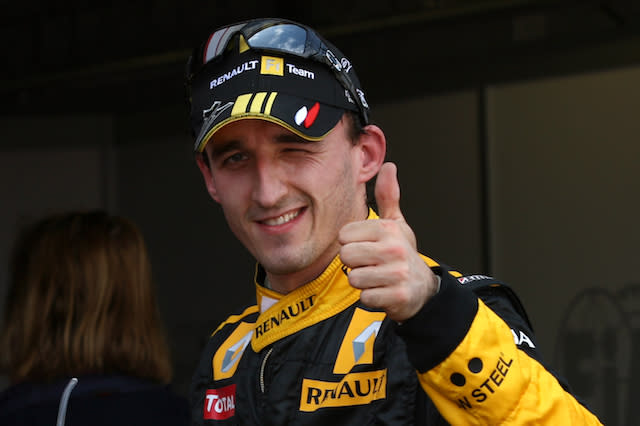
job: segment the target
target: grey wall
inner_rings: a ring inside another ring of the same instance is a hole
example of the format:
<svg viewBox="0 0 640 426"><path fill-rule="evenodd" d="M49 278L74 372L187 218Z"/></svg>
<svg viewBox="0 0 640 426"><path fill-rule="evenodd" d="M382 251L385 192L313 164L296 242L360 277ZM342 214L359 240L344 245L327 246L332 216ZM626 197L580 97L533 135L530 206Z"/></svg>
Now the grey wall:
<svg viewBox="0 0 640 426"><path fill-rule="evenodd" d="M418 238L419 249L436 260L463 271L484 271L483 223L481 138L479 134L478 111L478 94L474 91L461 91L447 94L411 99L405 101L383 104L375 107L374 119L383 129L387 135L388 159L397 163L399 180L401 187L401 205L407 220L412 226Z"/></svg>
<svg viewBox="0 0 640 426"><path fill-rule="evenodd" d="M640 411L631 399L631 383L640 379L639 370L634 364L638 359L640 346L640 278L637 273L640 262L640 167L640 120L640 67L489 87L488 104L492 248L492 270L513 285L529 309L544 354L557 365L609 424L639 424Z"/></svg>
<svg viewBox="0 0 640 426"><path fill-rule="evenodd" d="M6 285L6 259L17 229L22 225L44 214L68 208L107 207L113 204L115 196L115 177L117 173L110 146L113 139L113 120L108 117L68 117L60 118L32 118L16 117L0 119L0 139L11 142L0 154L0 198L2 202L0 212L0 250L3 266L0 270L0 296L4 296ZM89 138L92 143L85 143Z"/></svg>

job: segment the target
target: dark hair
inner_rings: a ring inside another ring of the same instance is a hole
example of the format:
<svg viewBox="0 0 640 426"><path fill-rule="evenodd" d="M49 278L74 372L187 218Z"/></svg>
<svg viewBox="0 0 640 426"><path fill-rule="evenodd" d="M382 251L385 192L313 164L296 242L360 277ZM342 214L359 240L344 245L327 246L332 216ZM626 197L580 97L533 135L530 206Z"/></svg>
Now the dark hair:
<svg viewBox="0 0 640 426"><path fill-rule="evenodd" d="M351 111L346 111L343 117L346 119L348 138L355 144L360 136L365 133L361 118L357 112Z"/></svg>
<svg viewBox="0 0 640 426"><path fill-rule="evenodd" d="M5 310L4 327L0 341L2 368L14 383L30 380L51 380L70 375L122 373L166 383L171 379L169 352L160 320L146 245L138 228L128 220L99 211L65 213L44 218L24 230L15 243L10 264L10 287Z"/></svg>
<svg viewBox="0 0 640 426"><path fill-rule="evenodd" d="M347 111L344 116L347 121L347 130L349 139L355 144L360 136L367 132L363 126L359 115L355 112L351 111ZM375 199L375 188L376 176L375 176L366 183L366 201L367 205L377 211L377 207Z"/></svg>

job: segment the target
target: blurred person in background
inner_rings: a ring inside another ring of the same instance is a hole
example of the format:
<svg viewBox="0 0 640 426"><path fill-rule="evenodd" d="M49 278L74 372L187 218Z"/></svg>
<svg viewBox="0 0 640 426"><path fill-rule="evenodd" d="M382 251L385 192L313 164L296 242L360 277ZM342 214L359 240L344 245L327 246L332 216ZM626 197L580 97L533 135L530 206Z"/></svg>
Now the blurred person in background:
<svg viewBox="0 0 640 426"><path fill-rule="evenodd" d="M141 231L129 220L100 211L58 213L45 217L25 229L15 242L9 270L10 284L0 342L2 372L10 379L10 387L0 394L0 424L4 426L21 425L168 425L177 426L189 424L189 413L187 401L169 388L172 373L169 352L158 309L148 251Z"/></svg>

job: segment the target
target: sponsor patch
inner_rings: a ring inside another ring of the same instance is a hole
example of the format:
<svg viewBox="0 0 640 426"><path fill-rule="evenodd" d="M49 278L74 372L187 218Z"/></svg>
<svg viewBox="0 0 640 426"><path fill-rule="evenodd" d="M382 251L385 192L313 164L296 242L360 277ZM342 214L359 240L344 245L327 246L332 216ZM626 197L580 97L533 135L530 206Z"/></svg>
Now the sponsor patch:
<svg viewBox="0 0 640 426"><path fill-rule="evenodd" d="M236 384L217 389L207 389L205 397L203 419L222 420L227 419L235 415Z"/></svg>
<svg viewBox="0 0 640 426"><path fill-rule="evenodd" d="M374 344L381 326L386 314L383 312L370 312L357 307L341 344L333 371L336 374L346 374L356 365L373 364Z"/></svg>
<svg viewBox="0 0 640 426"><path fill-rule="evenodd" d="M254 324L241 322L233 332L221 346L217 350L212 360L213 375L215 380L225 379L231 377L235 372L240 359L251 340Z"/></svg>
<svg viewBox="0 0 640 426"><path fill-rule="evenodd" d="M203 110L203 118L205 119L209 118L212 122L222 113L229 108L233 106L233 102L228 102L224 104L220 101L215 100L210 108Z"/></svg>
<svg viewBox="0 0 640 426"><path fill-rule="evenodd" d="M512 334L514 338L514 343L518 346L522 346L526 345L530 347L531 348L535 348L536 346L535 345L529 337L529 336L522 331L521 330L517 330L511 329Z"/></svg>
<svg viewBox="0 0 640 426"><path fill-rule="evenodd" d="M470 360L467 367L471 375L466 375L459 372L455 372L451 374L450 379L451 383L457 387L464 388L473 379L476 386L472 384L473 388L469 393L461 395L458 400L458 406L465 410L472 409L475 403L479 404L483 403L493 396L498 391L500 387L507 384L510 370L514 361L512 358L507 359L503 358L504 354L500 354L493 369L485 365L483 360L477 357ZM479 381L472 376L480 377ZM486 378L480 382L481 378ZM469 390L464 389L467 393Z"/></svg>
<svg viewBox="0 0 640 426"><path fill-rule="evenodd" d="M352 65L348 59L344 57L343 57L340 62L342 66L342 68L346 71L344 72L348 72L351 70L352 66Z"/></svg>
<svg viewBox="0 0 640 426"><path fill-rule="evenodd" d="M258 62L257 60L250 60L252 61L245 62L239 65L227 72L217 77L210 81L210 90L222 84L236 76L246 71L255 70Z"/></svg>
<svg viewBox="0 0 640 426"><path fill-rule="evenodd" d="M460 284L467 284L473 281L489 279L493 278L488 276L482 275L471 275L469 276L465 276L458 278L457 279Z"/></svg>
<svg viewBox="0 0 640 426"><path fill-rule="evenodd" d="M311 295L300 299L292 301L292 303L284 307L278 311L273 312L270 317L259 323L255 328L255 336L258 338L284 326L294 320L299 316L303 316L314 306L316 295Z"/></svg>
<svg viewBox="0 0 640 426"><path fill-rule="evenodd" d="M355 102L353 99L353 98L350 93L346 88L344 91L345 98L346 98L348 102L352 103L356 103Z"/></svg>
<svg viewBox="0 0 640 426"><path fill-rule="evenodd" d="M365 98L364 92L362 90L358 89L356 89L356 91L360 99L362 104L365 108L369 108L369 106Z"/></svg>
<svg viewBox="0 0 640 426"><path fill-rule="evenodd" d="M307 379L303 380L300 404L300 411L307 412L313 412L323 408L332 407L341 407L367 404L375 400L386 398L387 370L383 370L348 374L339 382L330 382Z"/></svg>
<svg viewBox="0 0 640 426"><path fill-rule="evenodd" d="M284 62L283 58L267 56L261 56L261 65L260 74L266 74L282 76L284 75Z"/></svg>
<svg viewBox="0 0 640 426"><path fill-rule="evenodd" d="M292 64L286 64L288 72L295 75L310 79L315 79L315 75L314 72L305 69L299 68Z"/></svg>

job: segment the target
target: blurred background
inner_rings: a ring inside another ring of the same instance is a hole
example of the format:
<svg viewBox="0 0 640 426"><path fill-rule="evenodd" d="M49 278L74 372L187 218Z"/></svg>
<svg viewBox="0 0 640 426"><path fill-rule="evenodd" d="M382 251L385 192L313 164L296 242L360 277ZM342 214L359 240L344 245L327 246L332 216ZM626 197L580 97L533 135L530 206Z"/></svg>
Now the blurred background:
<svg viewBox="0 0 640 426"><path fill-rule="evenodd" d="M530 314L542 354L573 386L607 425L639 425L640 408L632 398L632 383L640 380L640 326L640 231L636 222L640 214L640 3L634 0L566 1L415 0L287 1L116 0L109 2L40 2L1 2L0 167L0 300L4 302L7 285L6 258L18 228L44 214L74 208L105 208L138 222L150 246L163 319L171 340L176 389L184 395L205 340L221 321L253 297L253 261L227 228L219 207L209 198L194 161L181 79L189 52L215 27L246 18L272 16L291 18L315 27L348 56L361 78L375 121L387 132L390 159L398 163L403 212L417 234L421 252L462 271L491 274L513 286Z"/></svg>

